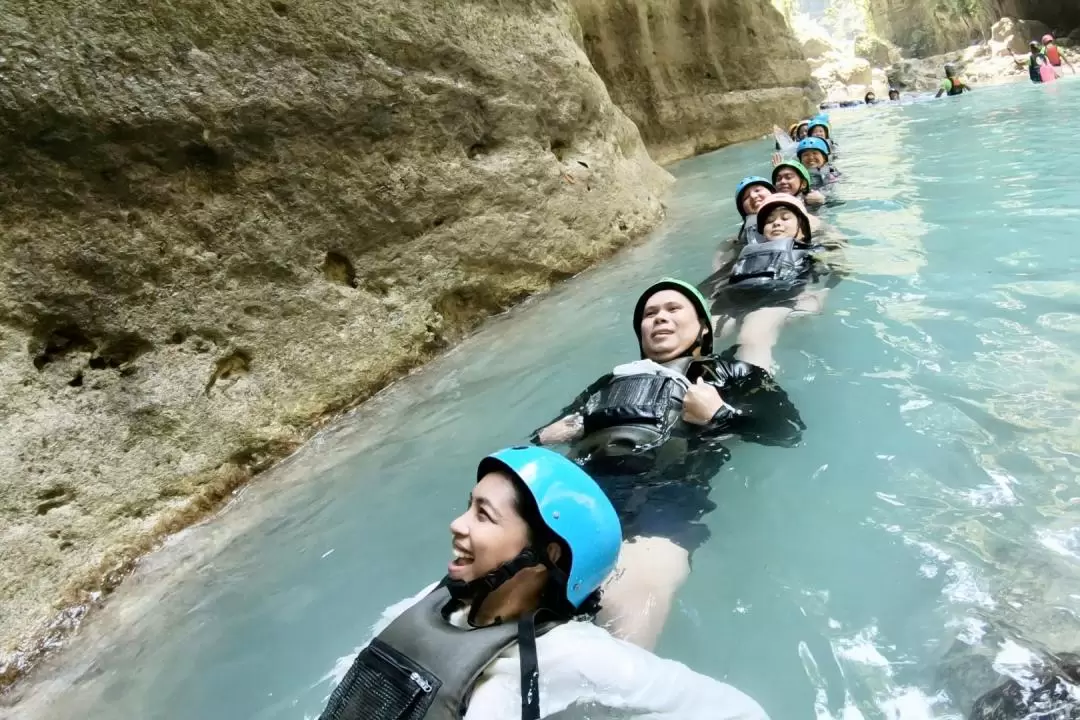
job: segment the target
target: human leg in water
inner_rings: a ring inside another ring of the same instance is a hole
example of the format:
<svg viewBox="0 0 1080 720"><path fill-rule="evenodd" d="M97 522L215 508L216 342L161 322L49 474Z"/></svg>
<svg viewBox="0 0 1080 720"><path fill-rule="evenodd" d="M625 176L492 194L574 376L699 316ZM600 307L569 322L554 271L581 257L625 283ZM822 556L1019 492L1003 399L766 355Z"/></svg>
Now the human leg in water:
<svg viewBox="0 0 1080 720"><path fill-rule="evenodd" d="M622 544L618 565L603 589L602 606L597 622L617 637L649 650L655 647L671 610L675 594L686 581L690 570L688 551L665 537L636 537Z"/></svg>
<svg viewBox="0 0 1080 720"><path fill-rule="evenodd" d="M714 332L714 342L718 341L734 334L738 326L737 318L727 314L719 314L712 317Z"/></svg>
<svg viewBox="0 0 1080 720"><path fill-rule="evenodd" d="M765 307L750 312L743 319L736 342L738 343L737 359L762 368L771 373L775 372L775 361L773 355L773 349L777 343L780 332L793 310L788 307Z"/></svg>

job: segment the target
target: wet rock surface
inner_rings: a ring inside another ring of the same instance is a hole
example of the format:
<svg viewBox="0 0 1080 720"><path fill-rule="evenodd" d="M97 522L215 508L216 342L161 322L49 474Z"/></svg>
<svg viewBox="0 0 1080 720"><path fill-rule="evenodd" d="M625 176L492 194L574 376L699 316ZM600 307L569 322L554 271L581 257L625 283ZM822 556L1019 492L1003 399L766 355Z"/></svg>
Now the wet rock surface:
<svg viewBox="0 0 1080 720"><path fill-rule="evenodd" d="M803 51L780 13L770 3L753 0L707 0L693 3L655 2L651 0L574 0L582 31L583 46L611 92L614 102L637 124L653 157L664 163L758 136L774 124L786 125L795 118L809 114L818 98Z"/></svg>
<svg viewBox="0 0 1080 720"><path fill-rule="evenodd" d="M162 536L206 514L243 482L299 445L321 417L357 402L452 344L480 321L581 270L650 230L660 219L670 177L649 158L636 128L616 106L576 41L579 27L570 3L554 0L524 3L334 0L130 5L17 0L0 7L0 412L0 686L26 668L37 652L53 643Z"/></svg>

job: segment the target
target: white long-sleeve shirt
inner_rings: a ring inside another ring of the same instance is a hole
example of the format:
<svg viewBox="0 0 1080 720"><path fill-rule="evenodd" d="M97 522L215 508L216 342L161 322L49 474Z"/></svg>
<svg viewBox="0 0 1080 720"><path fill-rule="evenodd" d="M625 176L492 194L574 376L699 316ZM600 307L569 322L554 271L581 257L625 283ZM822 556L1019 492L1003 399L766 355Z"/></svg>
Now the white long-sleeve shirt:
<svg viewBox="0 0 1080 720"><path fill-rule="evenodd" d="M768 720L766 713L753 699L733 687L693 671L679 662L663 659L648 651L616 638L592 623L574 621L557 626L537 639L541 718L547 718L572 706L603 708L618 711L618 716L648 720ZM521 711L520 664L517 646L512 646L497 657L481 674L473 691L464 720L519 720ZM388 608L373 628L374 635L434 589L433 584L413 597ZM467 626L467 610L460 610L451 616L450 621L461 627ZM338 663L334 679L339 682L351 663L351 656Z"/></svg>

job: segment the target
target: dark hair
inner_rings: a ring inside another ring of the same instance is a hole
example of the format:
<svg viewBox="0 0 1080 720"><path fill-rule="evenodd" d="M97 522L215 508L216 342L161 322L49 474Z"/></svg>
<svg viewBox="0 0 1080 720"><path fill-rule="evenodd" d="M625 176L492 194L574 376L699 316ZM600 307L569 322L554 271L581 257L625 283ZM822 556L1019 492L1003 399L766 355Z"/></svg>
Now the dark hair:
<svg viewBox="0 0 1080 720"><path fill-rule="evenodd" d="M549 528L542 517L534 497L525 487L521 480L512 476L515 509L527 525L529 546L546 557L547 548L550 543L556 543L560 549L560 558L554 565L563 575L565 581L561 582L549 571L549 580L543 591L540 601L540 607L561 619L572 619L576 617L594 617L599 611L600 589L596 590L577 607L573 606L566 597L566 587L565 578L569 576L572 565L572 551L566 542Z"/></svg>
<svg viewBox="0 0 1080 720"><path fill-rule="evenodd" d="M1013 678L978 698L973 705L968 720L1073 720L1080 717L1080 697L1072 690L1080 680L1080 656L1072 653L1062 653L1053 658L1036 676L1033 683L1021 684Z"/></svg>
<svg viewBox="0 0 1080 720"><path fill-rule="evenodd" d="M870 100L872 97L876 100L876 95L877 94L872 91L868 91L864 97L864 103L869 104Z"/></svg>

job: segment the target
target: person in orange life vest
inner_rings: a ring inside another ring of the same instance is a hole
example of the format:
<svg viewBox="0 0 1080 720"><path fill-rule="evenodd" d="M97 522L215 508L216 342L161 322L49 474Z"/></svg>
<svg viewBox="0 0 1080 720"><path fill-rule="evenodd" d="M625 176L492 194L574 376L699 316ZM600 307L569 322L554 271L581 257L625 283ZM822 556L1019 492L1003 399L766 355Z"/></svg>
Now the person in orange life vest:
<svg viewBox="0 0 1080 720"><path fill-rule="evenodd" d="M1042 36L1042 42L1045 54L1051 65L1057 68L1061 68L1063 64L1067 65L1074 74L1076 74L1076 70L1066 58L1057 45L1053 36L1049 34Z"/></svg>

